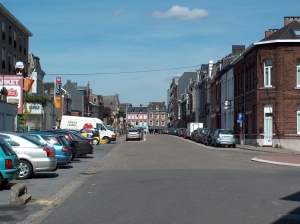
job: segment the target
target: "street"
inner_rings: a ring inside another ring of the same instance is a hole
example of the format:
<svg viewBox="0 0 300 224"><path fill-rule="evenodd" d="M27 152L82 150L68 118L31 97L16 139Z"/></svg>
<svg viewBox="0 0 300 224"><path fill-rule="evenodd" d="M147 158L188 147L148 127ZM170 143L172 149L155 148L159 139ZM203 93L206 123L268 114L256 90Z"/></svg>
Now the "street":
<svg viewBox="0 0 300 224"><path fill-rule="evenodd" d="M98 156L98 150L93 159L95 165L82 167L78 165L78 174L68 179L54 178L47 180L46 185L37 182L33 183L34 187L28 186L29 192L40 191L36 196L38 203L33 202L23 207L32 209L22 222L14 216L15 220L7 223L40 223L44 224L53 223L150 223L246 223L299 223L300 219L299 204L299 191L300 187L299 176L299 167L291 167L253 162L251 158L267 153L228 148L219 148L207 147L175 136L165 135L147 135L145 141L134 141L117 143L114 148L110 145L101 146L104 154ZM44 203L39 199L42 192L46 193L47 189L52 189ZM59 173L59 178L68 175ZM63 184L57 184L63 180ZM94 160L97 156L98 161Z"/></svg>

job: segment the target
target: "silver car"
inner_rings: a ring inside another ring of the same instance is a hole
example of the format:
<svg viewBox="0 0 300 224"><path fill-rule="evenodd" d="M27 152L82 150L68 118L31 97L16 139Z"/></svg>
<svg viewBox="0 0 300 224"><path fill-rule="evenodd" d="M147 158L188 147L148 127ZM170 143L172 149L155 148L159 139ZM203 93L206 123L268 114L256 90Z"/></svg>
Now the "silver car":
<svg viewBox="0 0 300 224"><path fill-rule="evenodd" d="M9 143L18 156L20 163L20 171L16 179L25 179L29 178L32 174L36 172L55 171L57 168L57 161L55 148L46 145L44 146L40 146L22 137L12 133L0 133L0 137L4 139L8 143Z"/></svg>
<svg viewBox="0 0 300 224"><path fill-rule="evenodd" d="M139 128L132 128L128 130L126 136L126 141L130 140L131 139L142 140L143 138L143 131Z"/></svg>

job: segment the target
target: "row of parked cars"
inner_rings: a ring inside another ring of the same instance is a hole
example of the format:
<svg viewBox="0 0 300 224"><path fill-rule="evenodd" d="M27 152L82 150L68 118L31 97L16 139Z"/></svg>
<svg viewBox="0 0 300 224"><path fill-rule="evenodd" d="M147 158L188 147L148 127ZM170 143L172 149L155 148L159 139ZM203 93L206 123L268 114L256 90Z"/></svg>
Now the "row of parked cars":
<svg viewBox="0 0 300 224"><path fill-rule="evenodd" d="M76 157L93 153L93 147L92 140L81 135L81 133L75 130L57 129L53 129L37 132L0 132L0 183L2 187L10 181L16 179L26 179L36 172L49 172L57 170L61 166L71 163Z"/></svg>
<svg viewBox="0 0 300 224"><path fill-rule="evenodd" d="M185 128L170 128L168 134L173 135L174 135L188 139L192 139L191 140L202 144L216 147L225 146L235 148L237 143L235 134L234 134L232 130L228 129L221 129L211 130L207 128L198 128L193 131L194 132L188 133L186 132L189 131Z"/></svg>

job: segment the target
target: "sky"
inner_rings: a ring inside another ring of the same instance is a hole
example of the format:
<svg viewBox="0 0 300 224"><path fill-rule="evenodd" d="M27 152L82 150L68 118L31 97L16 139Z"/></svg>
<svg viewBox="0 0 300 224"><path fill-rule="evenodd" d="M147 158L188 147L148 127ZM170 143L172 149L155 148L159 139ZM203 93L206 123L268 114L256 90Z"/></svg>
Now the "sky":
<svg viewBox="0 0 300 224"><path fill-rule="evenodd" d="M232 52L232 45L243 45L247 48L251 44L264 38L265 31L272 29L278 29L284 27L284 16L300 16L300 0L253 0L249 1L231 0L96 0L1 0L1 4L23 24L33 35L29 40L29 52L39 57L42 69L46 73L44 82L55 82L56 77L61 77L63 86L69 80L76 82L80 86L85 86L89 83L94 94L108 96L119 94L120 103L131 103L135 105L146 105L150 102L167 102L167 92L174 76L181 75L185 72L194 72L199 69L201 64L207 64L211 59L215 62Z"/></svg>

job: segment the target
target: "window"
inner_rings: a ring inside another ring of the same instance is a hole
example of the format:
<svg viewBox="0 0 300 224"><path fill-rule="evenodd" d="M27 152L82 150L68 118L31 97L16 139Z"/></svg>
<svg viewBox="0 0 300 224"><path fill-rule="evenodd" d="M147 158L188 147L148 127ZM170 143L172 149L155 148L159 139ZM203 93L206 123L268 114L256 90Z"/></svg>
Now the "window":
<svg viewBox="0 0 300 224"><path fill-rule="evenodd" d="M159 117L159 114L157 112L156 114L156 119L160 118Z"/></svg>
<svg viewBox="0 0 300 224"><path fill-rule="evenodd" d="M14 42L13 46L16 50L17 42L17 34L15 30L13 32L13 36Z"/></svg>
<svg viewBox="0 0 300 224"><path fill-rule="evenodd" d="M273 66L272 65L272 61L271 59L267 59L266 61L265 59L264 66L264 87L269 87L273 86L271 84L272 70Z"/></svg>
<svg viewBox="0 0 300 224"><path fill-rule="evenodd" d="M2 69L5 69L5 63L6 51L4 47L2 49Z"/></svg>
<svg viewBox="0 0 300 224"><path fill-rule="evenodd" d="M12 70L12 61L11 52L8 52L8 71L11 72Z"/></svg>
<svg viewBox="0 0 300 224"><path fill-rule="evenodd" d="M26 43L26 38L24 38L23 43L23 54L26 55L27 54Z"/></svg>
<svg viewBox="0 0 300 224"><path fill-rule="evenodd" d="M159 126L159 121L156 121L156 126Z"/></svg>
<svg viewBox="0 0 300 224"><path fill-rule="evenodd" d="M153 113L150 113L150 118L153 118Z"/></svg>
<svg viewBox="0 0 300 224"><path fill-rule="evenodd" d="M300 105L297 105L297 116L296 114L297 118L297 134L300 134Z"/></svg>
<svg viewBox="0 0 300 224"><path fill-rule="evenodd" d="M300 59L297 59L297 63L296 74L296 84L297 82L296 86L299 87L300 87Z"/></svg>
<svg viewBox="0 0 300 224"><path fill-rule="evenodd" d="M165 121L162 121L162 126L165 126Z"/></svg>
<svg viewBox="0 0 300 224"><path fill-rule="evenodd" d="M19 37L19 52L22 53L23 51L23 41L22 43L23 39L21 34Z"/></svg>
<svg viewBox="0 0 300 224"><path fill-rule="evenodd" d="M165 119L165 113L162 113L162 119Z"/></svg>
<svg viewBox="0 0 300 224"><path fill-rule="evenodd" d="M150 127L151 126L153 125L152 120L149 121L149 122Z"/></svg>
<svg viewBox="0 0 300 224"><path fill-rule="evenodd" d="M9 35L8 33L9 37L9 45L13 44L12 43L12 28L13 27L9 26Z"/></svg>
<svg viewBox="0 0 300 224"><path fill-rule="evenodd" d="M2 40L5 41L6 37L6 24L4 20L2 20Z"/></svg>

